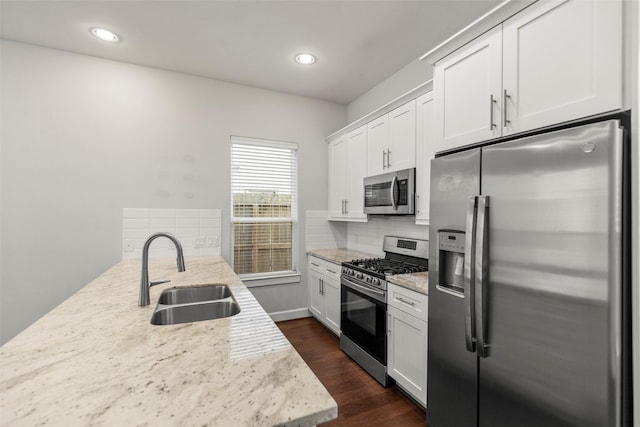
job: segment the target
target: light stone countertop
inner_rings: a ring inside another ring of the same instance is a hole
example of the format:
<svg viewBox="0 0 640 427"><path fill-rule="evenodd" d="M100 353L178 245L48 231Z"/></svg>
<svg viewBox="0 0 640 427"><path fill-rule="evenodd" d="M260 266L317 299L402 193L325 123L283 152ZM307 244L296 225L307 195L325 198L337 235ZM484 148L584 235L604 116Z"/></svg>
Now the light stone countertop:
<svg viewBox="0 0 640 427"><path fill-rule="evenodd" d="M397 275L392 275L386 276L387 281L395 284L418 292L423 294L428 295L428 272L420 272L416 273Z"/></svg>
<svg viewBox="0 0 640 427"><path fill-rule="evenodd" d="M137 306L140 275L140 260L125 260L114 266L0 348L0 425L119 425L300 426L312 426L337 417L337 404L248 290L221 257L187 257L186 272L177 273L175 259L150 260L151 280L171 279L171 283L151 287L151 305L144 307ZM170 287L208 283L227 283L241 307L240 314L227 318L168 326L151 326L150 319L161 291Z"/></svg>
<svg viewBox="0 0 640 427"><path fill-rule="evenodd" d="M355 259L376 258L380 256L356 250L341 248L336 249L308 249L306 254L316 256L327 261L340 264L344 262L348 262Z"/></svg>

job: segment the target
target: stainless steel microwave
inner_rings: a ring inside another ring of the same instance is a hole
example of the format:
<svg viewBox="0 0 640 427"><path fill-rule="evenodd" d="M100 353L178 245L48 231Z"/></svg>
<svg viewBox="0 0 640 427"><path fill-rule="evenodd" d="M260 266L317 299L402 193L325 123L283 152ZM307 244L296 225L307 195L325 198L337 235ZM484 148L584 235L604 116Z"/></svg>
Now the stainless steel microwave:
<svg viewBox="0 0 640 427"><path fill-rule="evenodd" d="M396 215L411 215L415 214L415 168L398 171L364 178L364 213L369 214Z"/></svg>

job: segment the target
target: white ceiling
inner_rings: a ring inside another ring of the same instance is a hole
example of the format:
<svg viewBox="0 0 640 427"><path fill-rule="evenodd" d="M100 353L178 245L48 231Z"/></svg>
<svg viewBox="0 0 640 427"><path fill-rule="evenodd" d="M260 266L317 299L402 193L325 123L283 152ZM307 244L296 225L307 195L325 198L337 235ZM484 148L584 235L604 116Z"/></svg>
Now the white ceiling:
<svg viewBox="0 0 640 427"><path fill-rule="evenodd" d="M288 1L206 1L127 0L95 1L91 0L61 1L0 0L1 36L5 39L175 71L231 82L322 99L343 104L349 103L498 4L501 0L321 1L292 0ZM107 44L92 37L88 29L97 26L109 28L121 37L121 43ZM293 63L294 54L306 50L318 56L317 64L305 67Z"/></svg>

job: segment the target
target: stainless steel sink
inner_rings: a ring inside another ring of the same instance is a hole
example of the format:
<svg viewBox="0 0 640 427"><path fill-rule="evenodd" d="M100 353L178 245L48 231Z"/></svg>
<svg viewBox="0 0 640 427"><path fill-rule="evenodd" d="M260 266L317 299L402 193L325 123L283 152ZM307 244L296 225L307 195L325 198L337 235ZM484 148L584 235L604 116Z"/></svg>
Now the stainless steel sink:
<svg viewBox="0 0 640 427"><path fill-rule="evenodd" d="M151 319L151 325L170 325L223 318L232 316L240 312L240 307L228 286L224 284L208 284L188 287L176 287L164 290L160 296L159 300Z"/></svg>
<svg viewBox="0 0 640 427"><path fill-rule="evenodd" d="M164 290L160 296L158 303L165 305L171 305L192 303L219 300L233 296L228 286L224 284L206 284L208 285L203 285L188 287L177 287Z"/></svg>
<svg viewBox="0 0 640 427"><path fill-rule="evenodd" d="M151 320L151 324L156 325L169 325L207 320L229 317L239 313L241 308L236 301L231 298L223 300L211 301L201 303L177 305L170 305L166 306L159 304L152 316Z"/></svg>

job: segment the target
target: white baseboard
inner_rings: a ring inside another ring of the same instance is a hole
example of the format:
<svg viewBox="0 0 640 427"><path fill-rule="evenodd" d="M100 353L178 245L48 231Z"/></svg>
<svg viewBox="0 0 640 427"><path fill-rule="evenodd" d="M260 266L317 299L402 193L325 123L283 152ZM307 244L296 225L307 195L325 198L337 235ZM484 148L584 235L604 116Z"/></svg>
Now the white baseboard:
<svg viewBox="0 0 640 427"><path fill-rule="evenodd" d="M312 316L308 308L304 307L305 308L301 308L276 312L268 313L274 322L303 318Z"/></svg>

